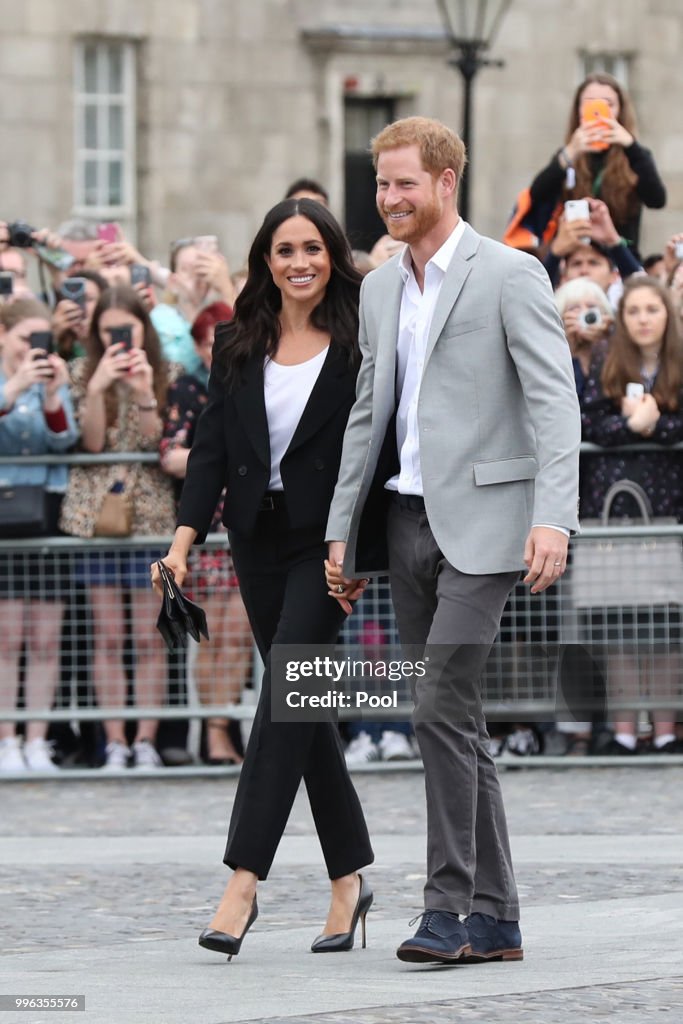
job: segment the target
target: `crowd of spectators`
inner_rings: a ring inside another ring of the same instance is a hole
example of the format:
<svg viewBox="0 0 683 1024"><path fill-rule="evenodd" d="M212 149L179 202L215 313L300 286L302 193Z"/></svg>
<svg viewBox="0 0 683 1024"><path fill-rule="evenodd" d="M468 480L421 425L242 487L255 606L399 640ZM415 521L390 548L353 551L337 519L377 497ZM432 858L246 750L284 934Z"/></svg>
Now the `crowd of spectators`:
<svg viewBox="0 0 683 1024"><path fill-rule="evenodd" d="M0 537L80 537L84 544L69 560L60 548L0 553L3 623L0 641L0 706L45 710L55 701L60 679L64 617L76 600L91 637L82 654L96 705L122 707L131 702L149 711L167 704L170 664L152 627L158 610L149 585L149 565L165 548L158 538L171 533L196 422L206 402L214 326L230 317L247 272L232 273L214 234L181 238L170 244L168 265L144 256L116 226L70 219L55 231L0 221L0 456L35 455L34 462L0 465ZM573 360L585 439L600 446L600 453L582 456L581 516L599 516L609 485L620 479L634 480L645 490L655 513L683 521L683 485L679 444L683 439L682 383L683 233L662 241L661 251L641 258L639 246L642 207L663 207L667 197L652 154L638 142L635 115L627 94L611 76L593 75L575 93L564 142L527 190L529 213L542 223L535 252L548 271ZM191 674L199 703L224 710L207 719L203 750L209 764L240 763L243 749L230 713L250 675L252 641L229 554L224 545L194 552L188 590L207 612L213 642L196 651ZM621 715L619 721L589 721L539 729L523 723L495 734L492 751L526 755L544 748L565 753L634 753L640 744L637 717ZM108 770L160 766L157 719L149 715L134 723L103 717L102 741L88 758ZM57 770L44 717L26 723L22 737L13 723L0 721L0 771ZM408 725L379 723L351 730L348 757L351 764L415 756ZM681 729L674 710L653 713L651 745L660 752L683 752ZM384 235L370 252L353 253L363 274L393 256L402 246ZM41 464L38 457L70 451L123 457L98 464ZM638 663L606 665L607 689L629 676L632 693L638 692ZM42 492L41 515L13 522L11 497L33 498ZM300 178L286 192L328 204L326 189L312 179ZM363 617L358 640L371 649L391 625ZM149 544L116 548L115 537L150 538ZM613 509L617 517L638 515L625 496ZM590 636L610 610L598 609L586 626ZM638 442L655 448L625 455L619 447ZM678 609L670 613L672 646L678 643ZM132 459L133 454L158 454L158 462ZM221 532L219 504L212 529Z"/></svg>

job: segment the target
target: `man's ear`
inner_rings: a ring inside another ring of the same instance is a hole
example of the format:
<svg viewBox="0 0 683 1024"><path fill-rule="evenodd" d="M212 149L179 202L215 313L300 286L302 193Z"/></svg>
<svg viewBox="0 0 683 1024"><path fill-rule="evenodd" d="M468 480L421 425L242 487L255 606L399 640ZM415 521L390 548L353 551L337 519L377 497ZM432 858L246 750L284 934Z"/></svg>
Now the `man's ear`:
<svg viewBox="0 0 683 1024"><path fill-rule="evenodd" d="M457 178L455 172L452 168L447 168L440 174L439 182L443 196L446 197L455 194L457 189Z"/></svg>

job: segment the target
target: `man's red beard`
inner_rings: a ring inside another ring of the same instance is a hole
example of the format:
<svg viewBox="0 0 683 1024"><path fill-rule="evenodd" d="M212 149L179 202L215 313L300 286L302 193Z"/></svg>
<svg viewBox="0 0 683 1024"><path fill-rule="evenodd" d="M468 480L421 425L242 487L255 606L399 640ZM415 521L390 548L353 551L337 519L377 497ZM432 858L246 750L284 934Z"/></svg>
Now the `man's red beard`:
<svg viewBox="0 0 683 1024"><path fill-rule="evenodd" d="M394 220L378 204L378 211L387 228L389 233L395 240L411 244L418 241L427 235L436 225L441 217L443 208L438 196L434 193L430 202L417 208L412 206L408 208L410 216Z"/></svg>

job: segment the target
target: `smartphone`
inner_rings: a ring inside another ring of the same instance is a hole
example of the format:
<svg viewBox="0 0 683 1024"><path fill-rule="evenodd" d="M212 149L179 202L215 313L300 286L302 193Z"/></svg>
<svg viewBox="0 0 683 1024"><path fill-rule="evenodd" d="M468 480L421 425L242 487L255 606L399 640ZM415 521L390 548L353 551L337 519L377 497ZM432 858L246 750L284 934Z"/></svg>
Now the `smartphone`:
<svg viewBox="0 0 683 1024"><path fill-rule="evenodd" d="M675 243L674 250L676 260L683 260L683 242L679 241Z"/></svg>
<svg viewBox="0 0 683 1024"><path fill-rule="evenodd" d="M644 394L644 385L641 383L631 382L626 384L626 398L638 399L642 398Z"/></svg>
<svg viewBox="0 0 683 1024"><path fill-rule="evenodd" d="M34 331L29 336L29 341L31 349L39 349L43 351L46 357L53 352L53 335L51 331Z"/></svg>
<svg viewBox="0 0 683 1024"><path fill-rule="evenodd" d="M569 221L582 220L590 220L590 211L589 204L587 199L576 199L574 200L569 200L564 203L564 212L565 220Z"/></svg>
<svg viewBox="0 0 683 1024"><path fill-rule="evenodd" d="M602 99L593 99L582 102L580 115L582 124L599 124L607 126L607 121L612 119L613 115L608 103ZM590 147L591 151L601 151L609 148L609 143L602 141L596 141Z"/></svg>
<svg viewBox="0 0 683 1024"><path fill-rule="evenodd" d="M119 227L117 223L113 222L109 222L107 223L100 223L97 227L97 239L105 242L112 243L117 241L119 236Z"/></svg>
<svg viewBox="0 0 683 1024"><path fill-rule="evenodd" d="M0 271L0 296L7 297L13 295L14 274L10 271Z"/></svg>
<svg viewBox="0 0 683 1024"><path fill-rule="evenodd" d="M132 333L133 335L133 327L130 325L124 325L110 328L108 332L111 340L111 344L122 344L125 351L131 351L133 344Z"/></svg>
<svg viewBox="0 0 683 1024"><path fill-rule="evenodd" d="M217 235L201 235L195 237L194 242L195 245L199 250L209 252L219 252L218 239Z"/></svg>
<svg viewBox="0 0 683 1024"><path fill-rule="evenodd" d="M65 250L52 248L42 245L35 245L34 250L42 261L59 271L67 272L71 267L75 261L74 257Z"/></svg>
<svg viewBox="0 0 683 1024"><path fill-rule="evenodd" d="M151 285L151 274L149 268L145 265L137 263L133 263L130 267L130 273L131 285L134 286L141 283L148 287Z"/></svg>
<svg viewBox="0 0 683 1024"><path fill-rule="evenodd" d="M86 279L81 277L67 278L63 281L59 290L63 298L75 302L84 310L86 299Z"/></svg>

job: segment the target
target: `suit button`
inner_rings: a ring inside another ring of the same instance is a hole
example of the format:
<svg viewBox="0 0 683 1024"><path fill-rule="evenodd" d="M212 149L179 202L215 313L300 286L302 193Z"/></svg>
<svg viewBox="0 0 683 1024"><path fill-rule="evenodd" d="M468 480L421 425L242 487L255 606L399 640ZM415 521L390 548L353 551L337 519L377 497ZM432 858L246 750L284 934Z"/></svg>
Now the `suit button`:
<svg viewBox="0 0 683 1024"><path fill-rule="evenodd" d="M324 469L325 465L324 459L318 458L314 460L314 466L316 470L320 470Z"/></svg>
<svg viewBox="0 0 683 1024"><path fill-rule="evenodd" d="M238 467L238 474L241 476L246 476L248 471L247 467L243 465Z"/></svg>

